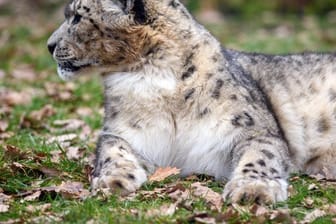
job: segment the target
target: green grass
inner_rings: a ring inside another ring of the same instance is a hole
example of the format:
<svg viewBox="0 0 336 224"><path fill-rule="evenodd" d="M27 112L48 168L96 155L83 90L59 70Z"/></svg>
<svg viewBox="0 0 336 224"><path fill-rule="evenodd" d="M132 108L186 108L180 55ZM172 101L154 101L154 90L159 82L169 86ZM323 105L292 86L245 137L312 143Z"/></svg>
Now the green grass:
<svg viewBox="0 0 336 224"><path fill-rule="evenodd" d="M53 223L58 221L52 217L60 217L63 223L84 223L91 220L101 223L184 223L196 222L192 217L199 212L206 212L209 217L215 217L219 220L221 215L227 214L231 207L227 205L223 206L222 211L218 212L212 211L203 199L195 199L189 208L180 207L173 216L166 216L148 217L146 213L165 204L174 202L168 196L143 198L140 194L133 199L123 201L116 197L103 198L95 197L84 200L65 199L59 194L45 192L36 200L32 202L22 201L23 197L18 194L34 189L34 185L42 187L60 184L63 181L78 181L83 183L86 188L90 187L85 172L86 163L82 161L68 160L64 154L65 150L62 146L55 144L46 144L47 139L52 135L50 127L54 127L54 121L81 117L75 112L78 107L88 107L94 110L92 114L83 118L86 124L94 131L101 127L102 118L98 111L102 106L102 88L98 76L80 78L75 84L69 100L60 100L52 96L34 96L30 104L14 106L9 114L0 114L0 119L10 122L7 131L13 133L12 137L4 140L0 145L0 188L5 194L13 196L8 213L0 213L0 222L19 218L23 222L31 222L34 217L49 217ZM237 18L229 18L221 24L212 24L207 27L228 47L242 50L272 53L284 53L311 50L332 51L336 49L336 24L330 20L311 17L300 20L294 17L281 18L274 16L261 16L253 20L244 20ZM0 69L6 72L7 76L0 81L0 88L5 88L11 91L24 91L29 87L46 93L45 83L55 83L61 90L66 84L57 77L54 62L48 54L45 44L53 26L47 25L48 29L43 33L34 33L34 27L27 27L22 23L12 27L8 27L7 31L10 36L9 41L4 45L0 45ZM291 217L297 220L302 220L308 212L336 202L336 191L335 184L320 182L305 176L291 181L296 193L285 203L279 203L273 209L289 208ZM24 128L20 126L23 115L27 115L42 108L48 104L52 104L57 113L44 119L35 126ZM37 74L37 80L32 82L14 79L9 75L21 64L30 64ZM227 217L226 222L231 223L258 223L256 217L247 210ZM181 180L174 177L160 183L149 183L144 185L142 190L152 191L157 188L164 187L172 183L179 182L188 187L193 181ZM202 176L198 179L207 186L217 192L221 192L224 184ZM90 138L82 140L77 139L73 141L71 145L80 145L89 153L94 151L94 142ZM10 144L31 156L8 156L4 149ZM51 208L46 211L29 212L25 210L28 205L42 205L50 202ZM336 215L330 215L316 219L313 223L331 223ZM42 172L41 168L57 169L62 174L52 177ZM57 150L63 151L59 163L52 162L51 152ZM305 198L311 198L314 202L310 207L304 204ZM316 184L317 188L309 191L310 184ZM22 168L14 167L14 163L22 164ZM14 15L8 14L8 22ZM264 223L273 223L267 219ZM80 134L80 129L74 132ZM34 52L30 54L32 48Z"/></svg>

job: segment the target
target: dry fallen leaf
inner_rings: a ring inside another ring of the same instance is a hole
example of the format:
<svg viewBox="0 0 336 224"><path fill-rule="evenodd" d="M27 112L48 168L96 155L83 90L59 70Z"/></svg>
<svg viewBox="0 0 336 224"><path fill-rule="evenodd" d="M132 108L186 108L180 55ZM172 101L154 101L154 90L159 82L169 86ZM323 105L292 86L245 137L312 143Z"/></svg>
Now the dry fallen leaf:
<svg viewBox="0 0 336 224"><path fill-rule="evenodd" d="M305 198L303 202L303 204L306 208L310 208L310 209L314 207L314 200L312 198L308 197L309 198Z"/></svg>
<svg viewBox="0 0 336 224"><path fill-rule="evenodd" d="M89 125L86 124L83 120L75 119L70 119L66 120L55 120L53 124L58 127L52 131L58 131L70 133L68 132L74 132L80 130L80 133L78 137L82 140L87 140L87 137L91 135L92 131Z"/></svg>
<svg viewBox="0 0 336 224"><path fill-rule="evenodd" d="M17 92L4 89L0 89L0 105L2 105L4 104L9 106L24 105L30 104L32 97L31 95L26 93L27 92Z"/></svg>
<svg viewBox="0 0 336 224"><path fill-rule="evenodd" d="M61 150L54 150L50 152L51 158L51 162L56 163L60 163L61 157L63 153Z"/></svg>
<svg viewBox="0 0 336 224"><path fill-rule="evenodd" d="M149 181L162 181L169 177L173 175L177 175L180 174L180 169L177 169L175 166L174 168L170 167L165 167L167 168L158 168L155 173L151 176L149 177Z"/></svg>
<svg viewBox="0 0 336 224"><path fill-rule="evenodd" d="M61 185L55 186L43 187L37 188L31 191L24 192L17 195L15 196L19 197L23 197L24 196L25 198L29 197L33 198L37 196L38 194L40 194L35 192L46 193L55 193L60 194L63 198L68 199L83 199L87 198L90 194L89 190L85 189L83 184L79 182L76 182L68 181L66 182L62 182Z"/></svg>
<svg viewBox="0 0 336 224"><path fill-rule="evenodd" d="M60 131L65 131L69 132L77 130L86 124L85 123L85 122L81 120L75 119L69 119L67 120L57 120L52 123L56 126L57 126L61 127Z"/></svg>
<svg viewBox="0 0 336 224"><path fill-rule="evenodd" d="M331 170L329 169L331 168L324 167L322 170L326 178L326 180L336 180L336 177L333 171Z"/></svg>
<svg viewBox="0 0 336 224"><path fill-rule="evenodd" d="M210 224L214 224L216 223L216 219L215 218L210 216L209 214L205 212L200 212L202 213L196 213L194 214L188 219L189 223L197 223Z"/></svg>
<svg viewBox="0 0 336 224"><path fill-rule="evenodd" d="M5 71L1 70L0 71L0 79L1 79L5 78L6 74Z"/></svg>
<svg viewBox="0 0 336 224"><path fill-rule="evenodd" d="M56 192L60 192L63 197L67 199L83 199L87 198L90 194L89 190L85 189L84 188L83 184L79 182L73 182L70 181L66 182L62 182L62 184L61 185L57 187Z"/></svg>
<svg viewBox="0 0 336 224"><path fill-rule="evenodd" d="M336 204L332 204L330 205L324 206L324 210L330 215L336 215Z"/></svg>
<svg viewBox="0 0 336 224"><path fill-rule="evenodd" d="M54 115L56 112L52 105L49 104L45 106L39 110L31 112L30 116L28 117L36 121L40 121L44 119Z"/></svg>
<svg viewBox="0 0 336 224"><path fill-rule="evenodd" d="M80 160L78 159L83 158L85 151L85 149L75 146L71 147L66 148L66 155L69 160Z"/></svg>
<svg viewBox="0 0 336 224"><path fill-rule="evenodd" d="M308 188L309 191L316 190L320 188L315 184L313 183L309 185Z"/></svg>
<svg viewBox="0 0 336 224"><path fill-rule="evenodd" d="M149 210L146 214L147 217L165 216L171 216L175 214L177 208L177 204L176 203L174 204L166 204L161 206L160 208L156 209Z"/></svg>
<svg viewBox="0 0 336 224"><path fill-rule="evenodd" d="M196 182L191 185L193 191L192 192L195 196L203 198L207 203L211 205L211 209L214 209L220 211L222 207L223 203L223 202L222 198L220 194L205 186L202 186L200 182Z"/></svg>
<svg viewBox="0 0 336 224"><path fill-rule="evenodd" d="M0 213L5 213L9 211L9 205L0 204Z"/></svg>
<svg viewBox="0 0 336 224"><path fill-rule="evenodd" d="M4 154L6 159L15 160L19 160L28 159L29 157L29 153L25 151L23 151L16 147L11 145L6 145L8 146L4 147Z"/></svg>
<svg viewBox="0 0 336 224"><path fill-rule="evenodd" d="M21 223L24 221L21 219L8 219L5 221L1 221L1 224L16 224Z"/></svg>
<svg viewBox="0 0 336 224"><path fill-rule="evenodd" d="M0 204L3 203L7 203L11 201L12 197L7 195L3 193L0 193Z"/></svg>
<svg viewBox="0 0 336 224"><path fill-rule="evenodd" d="M327 213L326 212L319 209L316 209L306 215L302 223L311 223L316 219L320 217L325 216Z"/></svg>
<svg viewBox="0 0 336 224"><path fill-rule="evenodd" d="M269 209L266 208L266 207L255 204L254 204L251 209L251 211L254 215L255 213L255 216L267 216L265 215L269 214Z"/></svg>
<svg viewBox="0 0 336 224"><path fill-rule="evenodd" d="M33 205L28 205L25 210L28 212L33 213L37 212L41 213L42 211L42 213L48 210L52 207L50 203L48 203L44 204L35 206Z"/></svg>
<svg viewBox="0 0 336 224"><path fill-rule="evenodd" d="M198 223L207 224L216 224L216 219L212 217L205 217L203 218L199 217L195 217L195 221Z"/></svg>
<svg viewBox="0 0 336 224"><path fill-rule="evenodd" d="M29 66L25 65L15 69L12 73L12 75L15 79L27 81L35 81L37 76L33 69Z"/></svg>
<svg viewBox="0 0 336 224"><path fill-rule="evenodd" d="M254 215L256 219L257 223L265 223L269 216L270 212L268 208L255 204L253 204L250 210L253 215L254 213Z"/></svg>
<svg viewBox="0 0 336 224"><path fill-rule="evenodd" d="M14 136L14 133L12 132L7 132L3 133L0 133L0 140L5 140L10 138ZM5 144L0 144L0 145L4 145Z"/></svg>
<svg viewBox="0 0 336 224"><path fill-rule="evenodd" d="M67 134L65 135L64 135L52 137L49 139L48 139L46 143L49 144L53 143L57 143L61 145L63 145L63 143L70 142L78 137L77 134Z"/></svg>
<svg viewBox="0 0 336 224"><path fill-rule="evenodd" d="M41 195L41 191L37 191L32 194L27 196L22 199L22 202L27 201L34 201L38 199Z"/></svg>
<svg viewBox="0 0 336 224"><path fill-rule="evenodd" d="M7 130L8 126L8 122L4 120L0 120L0 133L3 132L5 132Z"/></svg>
<svg viewBox="0 0 336 224"><path fill-rule="evenodd" d="M93 114L93 110L91 108L87 107L83 107L76 109L76 114L82 117L92 116L91 115Z"/></svg>
<svg viewBox="0 0 336 224"><path fill-rule="evenodd" d="M46 92L48 96L53 98L56 100L67 101L71 99L72 99L73 93L73 92L75 89L75 84L70 82L64 84L54 83L50 83L46 82L44 86Z"/></svg>
<svg viewBox="0 0 336 224"><path fill-rule="evenodd" d="M50 177L59 177L65 175L63 174L66 174L61 171L55 168L44 167L40 167L39 169L45 176Z"/></svg>
<svg viewBox="0 0 336 224"><path fill-rule="evenodd" d="M313 178L319 181L324 180L327 178L323 175L319 173L320 174L317 174L309 175L309 177Z"/></svg>
<svg viewBox="0 0 336 224"><path fill-rule="evenodd" d="M288 209L279 209L272 211L270 215L270 220L275 221L273 222L284 223L292 223L292 219L290 214L290 210Z"/></svg>
<svg viewBox="0 0 336 224"><path fill-rule="evenodd" d="M183 186L181 184L177 184L177 185L167 189L168 196L172 199L178 202L186 201L187 200L191 198L191 194L189 190L188 190Z"/></svg>

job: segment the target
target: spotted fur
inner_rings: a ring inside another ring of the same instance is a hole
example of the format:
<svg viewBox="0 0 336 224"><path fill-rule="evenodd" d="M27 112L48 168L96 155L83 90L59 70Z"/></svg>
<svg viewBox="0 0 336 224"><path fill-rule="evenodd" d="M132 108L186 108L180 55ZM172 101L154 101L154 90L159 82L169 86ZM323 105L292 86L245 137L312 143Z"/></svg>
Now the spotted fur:
<svg viewBox="0 0 336 224"><path fill-rule="evenodd" d="M57 62L60 77L67 80L91 71L104 73L105 117L103 130L97 145L97 159L92 184L93 191L104 189L111 193L119 191L123 194L133 192L140 187L158 166L175 166L181 168L183 175L198 173L212 175L219 179L229 179L222 196L235 202L250 201L270 203L287 199L287 177L290 172L318 173L327 170L336 175L336 54L324 54L310 53L291 55L268 55L240 52L223 48L211 34L194 20L183 5L177 0L72 0L65 9L66 20L48 41L48 48Z"/></svg>

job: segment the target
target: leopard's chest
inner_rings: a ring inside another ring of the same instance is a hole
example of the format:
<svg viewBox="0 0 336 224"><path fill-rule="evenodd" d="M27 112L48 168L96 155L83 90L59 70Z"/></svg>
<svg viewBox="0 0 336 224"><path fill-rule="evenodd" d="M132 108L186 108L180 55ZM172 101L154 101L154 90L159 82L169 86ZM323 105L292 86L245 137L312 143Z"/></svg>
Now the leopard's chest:
<svg viewBox="0 0 336 224"><path fill-rule="evenodd" d="M215 176L219 178L228 177L230 162L230 150L240 134L240 130L234 130L230 123L230 114L226 114L220 111L210 113L200 119L199 114L199 109L182 105L177 101L170 101L169 93L176 96L176 84L173 79L163 79L159 80L136 77L125 77L121 76L111 77L107 82L109 87L105 93L106 109L105 127L119 137L127 140L137 154L158 166L175 166L182 169L182 173L186 175L192 173L203 173ZM117 116L113 113L109 113L109 110L118 111ZM115 103L111 103L111 100L117 98L120 100ZM113 116L113 119L108 116Z"/></svg>

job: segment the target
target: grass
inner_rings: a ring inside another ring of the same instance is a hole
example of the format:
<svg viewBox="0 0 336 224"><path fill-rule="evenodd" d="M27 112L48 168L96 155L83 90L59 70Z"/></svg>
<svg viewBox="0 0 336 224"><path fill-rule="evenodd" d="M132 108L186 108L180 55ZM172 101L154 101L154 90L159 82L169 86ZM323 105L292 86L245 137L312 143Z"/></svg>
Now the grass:
<svg viewBox="0 0 336 224"><path fill-rule="evenodd" d="M138 195L133 199L121 200L116 196L107 198L93 197L85 200L75 199L67 199L54 192L44 192L36 199L32 201L26 201L20 194L38 187L57 185L64 181L78 181L84 184L85 189L89 186L86 173L87 162L68 159L66 155L66 147L54 143L48 145L47 140L54 134L64 134L68 132L58 129L54 133L50 127L55 127L54 121L74 118L84 120L92 132L88 138L72 140L71 145L78 145L84 148L87 154L94 152L94 137L93 133L101 127L102 119L99 110L102 106L102 91L99 76L83 77L75 82L70 90L57 76L54 62L48 54L46 47L46 41L52 30L58 25L51 20L47 25L43 23L45 19L41 19L40 23L47 27L41 32L36 26L18 21L16 26L5 27L6 32L0 32L0 40L8 35L7 41L0 43L0 70L4 71L7 75L0 80L0 90L4 88L8 91L26 91L33 88L31 103L10 106L10 113L0 112L0 120L8 122L9 126L5 133L12 133L9 138L0 139L0 191L12 196L9 211L0 213L0 223L6 221L46 223L51 222L76 223L118 223L186 223L197 222L195 217L202 212L208 217L220 220L223 215L228 223L260 223L251 210L235 208L234 212L230 213L231 206L224 205L220 212L211 210L205 201L201 198L193 200L191 206L181 207L171 216L160 216L148 217L147 212L175 201L165 195L145 197ZM242 50L272 53L284 53L308 50L332 51L336 49L336 28L335 19L318 18L311 15L302 19L291 17L282 18L274 15L266 14L252 20L244 20L237 18L228 18L220 24L208 24L207 27L228 47ZM290 216L298 221L303 220L307 214L326 205L336 203L336 184L327 182L321 182L302 175L300 178L291 178L291 184L295 192L286 203L280 203L273 207L274 211L288 208ZM35 125L22 127L22 119L39 110L50 103L56 112L52 115L44 118ZM29 81L22 79L15 79L11 75L19 66L28 64L36 74L36 79ZM170 178L164 182L147 184L141 189L149 191L177 182L189 187L193 181ZM224 184L212 180L207 177L198 177L197 181L201 181L216 192L221 192ZM336 215L327 215L317 219L312 223L330 223L335 222ZM9 155L5 149L9 145L17 147L24 156L17 155ZM26 210L29 205L36 206L50 204L49 208L45 211L41 210L33 212ZM46 83L55 83L56 95L47 95ZM75 112L79 108L93 108L89 115L83 116ZM55 149L60 151L60 162L52 162L52 153ZM71 97L61 100L57 94L63 91L69 91ZM59 171L60 175L51 175L40 170L46 168ZM13 15L9 13L1 20L8 21L14 19ZM78 129L73 132L79 135L82 130ZM279 222L266 219L265 223ZM307 197L313 202L307 203ZM42 95L35 93L42 91ZM284 218L281 222L287 222Z"/></svg>

